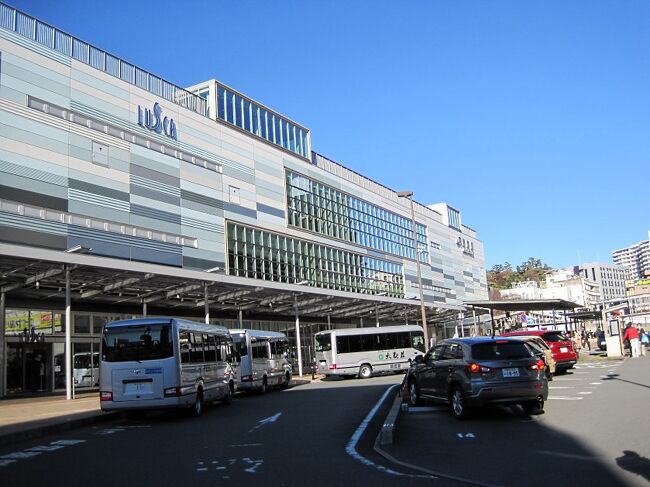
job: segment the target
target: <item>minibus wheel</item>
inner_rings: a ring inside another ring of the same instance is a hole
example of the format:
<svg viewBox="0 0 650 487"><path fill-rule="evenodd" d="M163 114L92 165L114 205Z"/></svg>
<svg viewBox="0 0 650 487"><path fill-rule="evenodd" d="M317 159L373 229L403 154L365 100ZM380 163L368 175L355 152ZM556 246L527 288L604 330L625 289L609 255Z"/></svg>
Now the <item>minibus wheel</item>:
<svg viewBox="0 0 650 487"><path fill-rule="evenodd" d="M194 405L192 409L192 415L196 417L200 416L202 414L203 410L203 391L200 387L197 391L196 400Z"/></svg>
<svg viewBox="0 0 650 487"><path fill-rule="evenodd" d="M359 370L359 374L358 374L360 378L365 379L370 378L372 375L372 367L368 364L362 364Z"/></svg>

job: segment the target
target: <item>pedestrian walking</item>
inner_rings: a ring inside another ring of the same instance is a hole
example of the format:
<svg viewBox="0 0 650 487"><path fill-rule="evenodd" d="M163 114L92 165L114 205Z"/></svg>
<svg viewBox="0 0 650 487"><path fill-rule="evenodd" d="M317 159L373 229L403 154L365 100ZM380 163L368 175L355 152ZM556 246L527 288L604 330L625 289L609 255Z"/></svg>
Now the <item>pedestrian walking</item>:
<svg viewBox="0 0 650 487"><path fill-rule="evenodd" d="M623 341L628 340L630 344L631 354L632 358L638 358L640 354L639 334L636 328L629 322L626 327L625 332L623 336Z"/></svg>
<svg viewBox="0 0 650 487"><path fill-rule="evenodd" d="M591 350L591 345L589 341L589 336L587 332L583 326L583 328L581 334L581 338L583 346L586 345L589 351Z"/></svg>
<svg viewBox="0 0 650 487"><path fill-rule="evenodd" d="M640 344L640 355L645 357L646 353L646 348L650 340L648 336L648 334L644 329L644 328L639 325L638 324L637 328L637 330L639 334Z"/></svg>

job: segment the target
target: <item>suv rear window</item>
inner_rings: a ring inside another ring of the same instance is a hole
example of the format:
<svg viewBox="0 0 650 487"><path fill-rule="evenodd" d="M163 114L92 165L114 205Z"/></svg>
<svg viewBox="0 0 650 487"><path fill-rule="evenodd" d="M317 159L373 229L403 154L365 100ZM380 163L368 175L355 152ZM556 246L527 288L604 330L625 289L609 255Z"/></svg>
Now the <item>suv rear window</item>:
<svg viewBox="0 0 650 487"><path fill-rule="evenodd" d="M472 345L472 355L475 360L511 360L531 357L531 352L523 342L508 341L498 342L492 342L476 344Z"/></svg>
<svg viewBox="0 0 650 487"><path fill-rule="evenodd" d="M554 342L569 341L569 338L562 332L550 332L543 335L543 339L548 342Z"/></svg>

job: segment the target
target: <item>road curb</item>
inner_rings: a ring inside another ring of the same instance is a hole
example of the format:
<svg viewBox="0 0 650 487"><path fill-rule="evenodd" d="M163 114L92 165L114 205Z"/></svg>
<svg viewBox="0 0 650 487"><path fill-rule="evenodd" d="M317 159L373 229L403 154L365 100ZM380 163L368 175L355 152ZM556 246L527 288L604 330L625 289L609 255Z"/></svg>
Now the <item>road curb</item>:
<svg viewBox="0 0 650 487"><path fill-rule="evenodd" d="M56 422L52 422L52 420L42 420L39 426L39 422L33 423L26 429L19 429L3 434L0 430L0 447L2 447L25 440L29 440L52 434L68 431L79 427L107 421L114 419L120 415L116 412L100 413L93 412L89 415L88 413L82 413L77 415L69 416Z"/></svg>
<svg viewBox="0 0 650 487"><path fill-rule="evenodd" d="M395 434L395 427L401 407L402 401L401 391L398 392L394 399L391 407L383 423L377 439L378 445L389 445L393 443Z"/></svg>

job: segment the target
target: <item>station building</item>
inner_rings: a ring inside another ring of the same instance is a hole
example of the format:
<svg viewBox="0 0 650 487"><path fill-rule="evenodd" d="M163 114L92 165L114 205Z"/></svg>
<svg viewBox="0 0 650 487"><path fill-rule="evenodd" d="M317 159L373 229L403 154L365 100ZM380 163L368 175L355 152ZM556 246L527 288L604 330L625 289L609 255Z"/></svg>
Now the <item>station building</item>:
<svg viewBox="0 0 650 487"><path fill-rule="evenodd" d="M475 231L462 223L460 211L446 204L426 206L413 200L412 193L395 191L313 151L308 127L214 79L185 89L8 6L0 3L0 397L65 390L74 379L65 363L88 367L99 348L102 324L114 319L144 316L178 316L238 328L245 327L285 332L293 343L299 372L313 359L312 334L327 328L421 323L421 290L430 334L442 333L441 325L463 309L463 302L488 298L483 246Z"/></svg>

